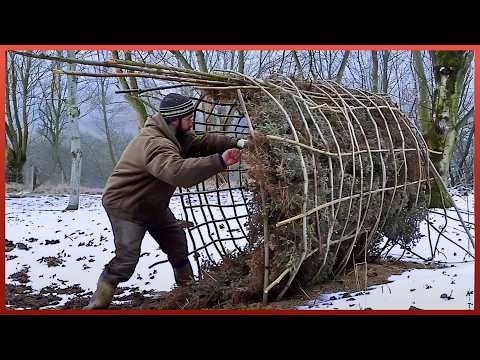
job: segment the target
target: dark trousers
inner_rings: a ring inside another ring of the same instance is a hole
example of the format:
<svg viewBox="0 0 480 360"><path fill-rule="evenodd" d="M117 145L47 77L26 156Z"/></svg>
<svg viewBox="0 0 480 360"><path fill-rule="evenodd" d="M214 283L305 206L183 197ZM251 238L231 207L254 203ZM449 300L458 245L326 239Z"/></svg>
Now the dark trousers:
<svg viewBox="0 0 480 360"><path fill-rule="evenodd" d="M164 213L157 217L155 221L139 223L130 222L110 214L106 209L112 228L114 237L115 249L115 257L106 265L104 270L101 275L102 279L116 286L118 283L128 281L133 274L140 257L141 248L141 244L146 232L150 234L159 245L161 249L167 256L169 261L173 268L180 268L189 263L187 242L185 233L169 209L167 209Z"/></svg>

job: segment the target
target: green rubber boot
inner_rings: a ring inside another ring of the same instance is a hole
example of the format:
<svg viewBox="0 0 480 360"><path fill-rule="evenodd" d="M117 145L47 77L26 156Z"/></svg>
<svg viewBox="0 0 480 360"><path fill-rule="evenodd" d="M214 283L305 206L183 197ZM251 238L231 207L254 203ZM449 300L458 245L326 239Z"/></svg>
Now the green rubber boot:
<svg viewBox="0 0 480 360"><path fill-rule="evenodd" d="M194 278L192 268L190 263L188 262L187 264L179 268L173 268L174 276L176 283L177 286L183 286L190 282L194 280Z"/></svg>
<svg viewBox="0 0 480 360"><path fill-rule="evenodd" d="M84 310L103 309L107 309L112 301L113 297L116 287L109 283L103 280L99 280L97 284L97 288L95 292L91 298L89 304L83 308Z"/></svg>

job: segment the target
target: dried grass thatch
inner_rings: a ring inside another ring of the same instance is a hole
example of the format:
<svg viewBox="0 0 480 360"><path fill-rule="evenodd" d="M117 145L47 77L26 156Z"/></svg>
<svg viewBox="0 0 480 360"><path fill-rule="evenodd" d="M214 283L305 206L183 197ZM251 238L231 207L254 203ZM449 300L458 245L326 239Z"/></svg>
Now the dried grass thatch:
<svg viewBox="0 0 480 360"><path fill-rule="evenodd" d="M240 114L243 121L232 125L247 127L250 133L249 147L245 158L237 171L243 174L239 186L253 195L250 199L231 201L234 205L248 207L248 246L234 256L224 253L221 265L210 261L198 265L201 281L172 293L188 300L181 307L192 308L218 306L223 303L280 299L289 291L293 291L299 287L332 279L346 269L361 264L365 264L380 253L379 245L384 236L405 246L413 244L419 237L418 225L425 215L429 197L429 175L427 151L422 138L406 117L387 97L356 90L346 89L333 82L306 83L278 77L261 83L249 78L255 88L202 92L210 102L227 102ZM207 197L200 205L209 208ZM192 190L181 195L191 197ZM197 228L207 224L199 224L194 220Z"/></svg>

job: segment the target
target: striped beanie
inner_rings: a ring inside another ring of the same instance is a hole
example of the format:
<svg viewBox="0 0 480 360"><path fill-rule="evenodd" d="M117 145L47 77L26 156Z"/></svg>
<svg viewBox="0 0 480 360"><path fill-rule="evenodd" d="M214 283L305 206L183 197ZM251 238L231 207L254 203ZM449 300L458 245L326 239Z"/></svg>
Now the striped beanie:
<svg viewBox="0 0 480 360"><path fill-rule="evenodd" d="M167 124L191 114L194 112L194 107L193 103L191 99L182 95L175 93L171 93L165 96L161 102L159 111L162 116L167 123Z"/></svg>

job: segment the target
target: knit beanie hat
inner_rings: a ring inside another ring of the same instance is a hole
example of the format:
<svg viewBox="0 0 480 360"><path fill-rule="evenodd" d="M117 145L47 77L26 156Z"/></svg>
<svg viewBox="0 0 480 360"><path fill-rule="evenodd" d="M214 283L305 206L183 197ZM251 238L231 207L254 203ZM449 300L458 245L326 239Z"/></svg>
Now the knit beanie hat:
<svg viewBox="0 0 480 360"><path fill-rule="evenodd" d="M167 123L168 124L178 119L182 118L191 114L194 112L194 107L193 103L191 99L182 95L175 93L171 93L165 96L161 102L159 111L162 116Z"/></svg>

